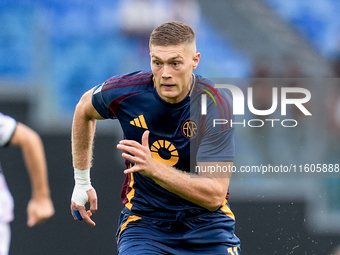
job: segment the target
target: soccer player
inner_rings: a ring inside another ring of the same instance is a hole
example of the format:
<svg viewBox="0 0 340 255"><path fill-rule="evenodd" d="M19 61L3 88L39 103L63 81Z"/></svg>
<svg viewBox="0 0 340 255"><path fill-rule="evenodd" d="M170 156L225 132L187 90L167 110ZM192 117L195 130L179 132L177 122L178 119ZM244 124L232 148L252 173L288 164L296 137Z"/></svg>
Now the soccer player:
<svg viewBox="0 0 340 255"><path fill-rule="evenodd" d="M30 227L43 222L54 214L54 209L52 201L50 197L50 192L47 177L47 169L43 145L39 135L24 124L16 122L16 120L9 116L5 115L0 112L0 148L9 145L19 146L21 148L24 160L30 177L32 190L32 197L28 203L27 212L28 219L26 224ZM10 241L10 223L13 219L13 199L8 188L0 165L0 249L0 255L7 255L9 251Z"/></svg>
<svg viewBox="0 0 340 255"><path fill-rule="evenodd" d="M233 165L234 153L234 130L229 124L232 117L231 98L223 91L216 90L211 81L193 73L199 63L200 55L196 49L195 34L191 27L180 22L166 22L153 30L149 40L151 63L151 71L143 70L128 74L115 76L85 93L80 100L75 110L72 131L72 147L75 185L71 200L72 217L78 219L73 210L78 210L84 220L91 225L96 225L90 216L97 210L97 196L90 180L92 149L96 120L103 119L118 119L124 132L124 138L117 146L126 162L126 179L122 189L122 199L125 206L121 213L116 238L119 255L142 254L218 254L240 255L240 240L234 235L235 219L228 205L230 170L216 174L212 169L228 169ZM214 119L225 120L220 122L227 124L214 126ZM85 206L88 201L91 208L86 211Z"/></svg>

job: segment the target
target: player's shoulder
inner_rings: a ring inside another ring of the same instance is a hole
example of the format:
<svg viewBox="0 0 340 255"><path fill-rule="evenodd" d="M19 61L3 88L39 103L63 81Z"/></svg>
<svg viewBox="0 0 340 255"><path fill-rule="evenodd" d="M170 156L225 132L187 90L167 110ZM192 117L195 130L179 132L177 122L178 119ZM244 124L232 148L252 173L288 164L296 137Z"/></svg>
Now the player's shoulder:
<svg viewBox="0 0 340 255"><path fill-rule="evenodd" d="M213 86L214 88L215 84L212 80L202 76L203 75L195 74L194 74L198 85L202 87Z"/></svg>
<svg viewBox="0 0 340 255"><path fill-rule="evenodd" d="M0 112L0 147L7 146L11 138L14 133L16 126L17 123L15 119L7 115L5 115Z"/></svg>
<svg viewBox="0 0 340 255"><path fill-rule="evenodd" d="M213 80L209 79L197 74L195 74L196 82L194 92L194 96L200 95L205 93L209 95L210 97L215 98L221 101L221 98L229 102L232 102L232 99L228 93L224 90L220 88L216 88L216 84Z"/></svg>
<svg viewBox="0 0 340 255"><path fill-rule="evenodd" d="M10 116L6 115L1 112L0 113L0 123L1 125L8 122L15 122L15 119Z"/></svg>
<svg viewBox="0 0 340 255"><path fill-rule="evenodd" d="M152 81L153 75L151 71L147 70L141 70L137 71L120 75L113 76L105 81L105 82L101 84L101 90L103 91L117 88L122 89L132 89L130 88L137 89L144 89L148 87L147 85L152 85Z"/></svg>
<svg viewBox="0 0 340 255"><path fill-rule="evenodd" d="M121 103L126 99L136 95L141 97L147 93L151 93L154 89L152 80L153 76L151 71L143 70L130 73L128 73L121 75L114 76L107 80L103 83L96 86L93 91L92 98L92 104L101 116L105 118L111 118L112 116L116 116L116 113L109 113L108 106L112 104L116 106Z"/></svg>
<svg viewBox="0 0 340 255"><path fill-rule="evenodd" d="M196 93L211 93L213 97L214 96L217 95L218 91L220 91L220 89L216 88L216 85L214 81L197 74L195 74L196 82L196 84L195 89Z"/></svg>

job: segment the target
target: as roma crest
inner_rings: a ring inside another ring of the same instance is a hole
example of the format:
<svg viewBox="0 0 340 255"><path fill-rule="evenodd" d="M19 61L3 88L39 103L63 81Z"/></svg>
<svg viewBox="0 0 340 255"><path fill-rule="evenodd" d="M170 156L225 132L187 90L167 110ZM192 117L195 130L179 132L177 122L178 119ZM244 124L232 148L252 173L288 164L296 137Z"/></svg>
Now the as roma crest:
<svg viewBox="0 0 340 255"><path fill-rule="evenodd" d="M191 139L197 136L198 130L198 128L196 122L192 120L186 120L182 125L181 129L182 133L186 138Z"/></svg>

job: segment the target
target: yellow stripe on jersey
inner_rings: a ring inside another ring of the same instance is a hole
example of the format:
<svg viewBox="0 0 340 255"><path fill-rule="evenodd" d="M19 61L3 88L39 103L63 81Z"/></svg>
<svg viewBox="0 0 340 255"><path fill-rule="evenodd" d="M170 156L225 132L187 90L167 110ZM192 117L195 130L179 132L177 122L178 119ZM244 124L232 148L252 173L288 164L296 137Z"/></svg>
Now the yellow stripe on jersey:
<svg viewBox="0 0 340 255"><path fill-rule="evenodd" d="M145 119L143 115L140 115L139 118L141 124L143 128L148 129L148 127L147 127Z"/></svg>
<svg viewBox="0 0 340 255"><path fill-rule="evenodd" d="M135 193L135 189L133 188L134 182L133 172L132 174L131 172L131 177L130 181L129 186L131 189L129 193L127 195L128 203L125 204L126 208L127 207L130 211L133 205L131 202L131 199L134 197ZM130 166L131 168L131 165Z"/></svg>
<svg viewBox="0 0 340 255"><path fill-rule="evenodd" d="M136 124L136 126L141 127L140 123L138 118L135 118L134 120Z"/></svg>
<svg viewBox="0 0 340 255"><path fill-rule="evenodd" d="M141 217L134 215L132 215L128 217L127 221L123 224L121 225L120 230L121 231L123 231L126 227L128 223L136 221L140 219L141 219Z"/></svg>
<svg viewBox="0 0 340 255"><path fill-rule="evenodd" d="M227 204L227 200L225 199L222 205L221 209L228 217L233 219L234 220L235 220L235 216L234 215L230 209L226 204Z"/></svg>
<svg viewBox="0 0 340 255"><path fill-rule="evenodd" d="M122 232L127 226L130 222L133 222L138 220L142 218L141 217L134 215L130 215L132 216L129 216L125 223L124 223L121 225L118 237L118 241L119 243L120 236Z"/></svg>

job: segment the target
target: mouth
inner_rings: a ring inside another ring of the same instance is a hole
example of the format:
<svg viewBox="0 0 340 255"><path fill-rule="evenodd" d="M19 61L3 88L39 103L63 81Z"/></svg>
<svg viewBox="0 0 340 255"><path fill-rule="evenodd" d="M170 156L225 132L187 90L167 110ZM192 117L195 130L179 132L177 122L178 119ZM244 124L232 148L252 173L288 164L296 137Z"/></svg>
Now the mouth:
<svg viewBox="0 0 340 255"><path fill-rule="evenodd" d="M169 89L175 87L175 84L162 84L161 86L167 89Z"/></svg>

